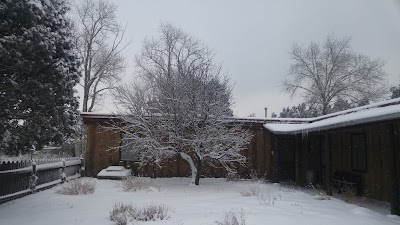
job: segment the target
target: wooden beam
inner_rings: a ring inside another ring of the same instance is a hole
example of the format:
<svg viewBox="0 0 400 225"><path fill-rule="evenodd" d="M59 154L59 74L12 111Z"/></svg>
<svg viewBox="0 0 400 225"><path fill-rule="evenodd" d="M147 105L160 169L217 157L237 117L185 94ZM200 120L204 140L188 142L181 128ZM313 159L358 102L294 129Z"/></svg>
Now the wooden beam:
<svg viewBox="0 0 400 225"><path fill-rule="evenodd" d="M295 166L296 182L299 186L300 184L300 166L301 154L300 149L298 145L298 135L295 135Z"/></svg>
<svg viewBox="0 0 400 225"><path fill-rule="evenodd" d="M326 162L326 167L325 184L326 194L332 196L332 192L331 177L332 164L331 163L331 152L329 140L329 136L327 133L324 137L325 158Z"/></svg>
<svg viewBox="0 0 400 225"><path fill-rule="evenodd" d="M279 183L279 154L278 143L278 139L277 135L274 135L273 138L273 182L278 183Z"/></svg>
<svg viewBox="0 0 400 225"><path fill-rule="evenodd" d="M388 140L387 159L388 159L389 167L390 186L389 189L391 208L391 214L396 215L400 215L399 200L399 185L397 173L396 157L394 141L394 131L393 124L389 123L388 123L386 127L386 129Z"/></svg>

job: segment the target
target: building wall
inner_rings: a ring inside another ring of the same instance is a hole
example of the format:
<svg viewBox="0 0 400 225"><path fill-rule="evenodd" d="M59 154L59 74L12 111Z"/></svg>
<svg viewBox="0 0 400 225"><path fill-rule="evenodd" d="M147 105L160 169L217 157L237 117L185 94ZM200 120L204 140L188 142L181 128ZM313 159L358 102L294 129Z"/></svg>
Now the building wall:
<svg viewBox="0 0 400 225"><path fill-rule="evenodd" d="M110 165L118 165L120 157L119 149L113 149L113 147L118 147L120 142L120 135L119 131L111 130L105 127L94 124L86 124L87 136L87 141L85 157L85 170L86 176L96 176L98 172Z"/></svg>
<svg viewBox="0 0 400 225"><path fill-rule="evenodd" d="M331 154L331 177L333 177L335 171L353 174L360 175L362 179L362 185L366 196L379 200L390 201L390 187L391 183L394 179L389 170L389 161L388 150L392 147L396 155L395 159L397 167L397 181L400 181L400 120L392 120L394 121L381 122L367 124L326 131L316 132L308 134L296 135L296 182L300 185L307 185L307 172L312 171L316 177L316 183L325 185L326 165L321 161L325 161L324 153L325 143L324 135L328 135L329 147ZM366 137L367 165L367 170L363 172L352 170L351 137L353 133L365 133ZM393 135L393 146L391 143L391 135ZM393 126L393 132L387 126Z"/></svg>
<svg viewBox="0 0 400 225"><path fill-rule="evenodd" d="M335 171L345 172L353 174L360 175L362 179L362 184L365 195L375 199L389 201L390 199L390 183L392 179L389 169L389 160L388 152L389 148L393 148L396 153L397 175L397 179L400 180L399 168L400 162L399 158L400 148L399 138L400 126L400 120L381 123L375 123L366 125L350 127L345 129L335 130L328 132L329 138L329 145L331 152L332 172L331 174L332 178ZM365 172L357 171L352 169L351 142L351 136L356 133L363 133L366 135L367 167ZM318 168L317 160L320 156L322 148L318 151L313 151L318 149L317 136L310 136L309 139L311 140L307 146L307 150L314 153L306 157L308 161L306 168ZM321 182L323 184L325 172L321 166ZM388 124L393 125L393 134L388 128ZM394 145L391 144L391 134L393 137Z"/></svg>
<svg viewBox="0 0 400 225"><path fill-rule="evenodd" d="M104 121L96 120L86 123L87 135L86 155L85 159L87 176L96 176L99 171L111 165L118 165L120 160L120 154L118 148L120 144L120 133L106 128ZM245 126L252 132L253 137L247 149L243 149L242 152L247 158L247 167L238 165L238 172L241 177L248 179L251 173L271 179L271 151L272 145L271 138L271 134L263 129L261 123L255 126ZM150 163L139 168L132 163L130 163L137 175L152 177L185 177L190 176L190 168L186 162L179 157L173 157L162 162L159 167ZM207 165L203 165L203 171L202 175L205 177L226 177L227 173L221 166L213 167Z"/></svg>

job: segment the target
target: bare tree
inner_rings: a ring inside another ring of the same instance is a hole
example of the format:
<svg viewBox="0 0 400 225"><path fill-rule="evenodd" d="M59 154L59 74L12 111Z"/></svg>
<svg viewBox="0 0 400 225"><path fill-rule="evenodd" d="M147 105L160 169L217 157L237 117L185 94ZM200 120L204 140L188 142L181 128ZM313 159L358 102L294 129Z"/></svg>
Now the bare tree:
<svg viewBox="0 0 400 225"><path fill-rule="evenodd" d="M83 80L81 81L84 91L82 112L92 111L94 107L101 99L105 91L112 89L120 79L123 72L126 66L124 62L125 58L121 53L124 48L129 44L123 44L123 40L125 32L125 28L118 23L115 13L118 7L115 4L106 0L82 0L76 8L76 13L79 19L76 22L78 29L76 36L77 45L79 48L80 55L83 61L82 65L83 69Z"/></svg>
<svg viewBox="0 0 400 225"><path fill-rule="evenodd" d="M119 104L127 110L121 118L125 126L115 126L114 128L122 130L122 142L130 146L133 152L138 154L142 163L153 162L159 164L165 159L176 156L180 157L190 165L193 182L198 185L204 163L213 166L222 166L229 171L234 171L237 165L246 163L246 159L239 151L249 143L251 137L250 133L232 120L231 101L231 87L227 78L221 74L221 66L213 64L213 53L196 40L180 30L168 24L163 24L161 28L161 36L157 39L149 39L145 41L141 54L135 58L141 76L141 85L135 84L122 86L116 89L115 97Z"/></svg>
<svg viewBox="0 0 400 225"><path fill-rule="evenodd" d="M308 103L319 106L322 114L327 114L334 101L340 98L348 101L352 103L358 103L363 100L367 99L372 101L382 98L387 92L387 88L385 84L385 78L386 74L383 68L385 63L380 60L373 60L367 56L353 52L350 46L350 38L338 39L333 36L329 36L323 45L312 42L305 48L296 44L294 45L290 54L293 61L289 73L283 83L284 90L292 95L299 93Z"/></svg>

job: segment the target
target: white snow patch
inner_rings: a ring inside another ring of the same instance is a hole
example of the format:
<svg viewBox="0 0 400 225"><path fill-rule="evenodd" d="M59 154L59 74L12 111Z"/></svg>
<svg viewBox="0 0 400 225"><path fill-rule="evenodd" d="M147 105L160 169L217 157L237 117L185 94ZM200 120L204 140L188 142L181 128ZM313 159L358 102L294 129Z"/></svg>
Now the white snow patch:
<svg viewBox="0 0 400 225"><path fill-rule="evenodd" d="M130 176L131 172L131 169L125 169L124 167L120 166L110 166L107 168L102 170L97 174L97 178L104 179L121 179Z"/></svg>
<svg viewBox="0 0 400 225"><path fill-rule="evenodd" d="M264 124L265 128L275 133L280 134L286 134L288 133L293 134L302 133L306 133L314 131L318 131L349 126L370 122L374 122L392 119L400 118L400 105L389 105L389 106L374 108L363 109L363 110L335 116L309 123L303 124Z"/></svg>
<svg viewBox="0 0 400 225"><path fill-rule="evenodd" d="M259 184L260 193L271 199L270 203L261 202L256 196L242 197L240 191L251 185L252 181L227 182L223 179L208 178L200 179L200 186L187 186L191 178L162 178L157 180L163 188L162 192L157 191L125 192L120 190L116 184L120 181L108 180L97 180L96 190L93 194L82 196L70 196L56 194L53 188L0 205L0 224L15 225L19 224L40 225L69 224L89 225L93 224L100 225L113 225L109 218L109 213L112 209L114 203L121 202L141 207L150 203L163 204L174 209L169 219L164 221L154 221L139 223L148 225L159 224L165 224L169 225L180 224L198 225L203 224L213 224L217 220L223 219L224 213L230 210L245 210L246 223L251 225L264 224L282 225L286 224L307 225L335 225L339 224L368 225L382 224L389 225L398 225L399 221L397 216L387 216L388 209L383 209L381 213L354 205L334 198L328 201L320 201L312 198L317 193L310 194L282 185L278 186L270 184ZM92 178L79 178L83 179L94 179Z"/></svg>

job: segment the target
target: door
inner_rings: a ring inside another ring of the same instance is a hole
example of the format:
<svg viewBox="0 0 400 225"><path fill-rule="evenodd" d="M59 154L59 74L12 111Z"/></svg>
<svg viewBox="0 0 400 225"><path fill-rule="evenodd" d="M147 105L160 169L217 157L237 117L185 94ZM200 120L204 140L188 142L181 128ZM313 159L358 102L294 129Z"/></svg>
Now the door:
<svg viewBox="0 0 400 225"><path fill-rule="evenodd" d="M278 151L279 157L278 155L279 171L278 169L279 176L279 180L284 181L295 181L295 138L293 137L278 137Z"/></svg>

